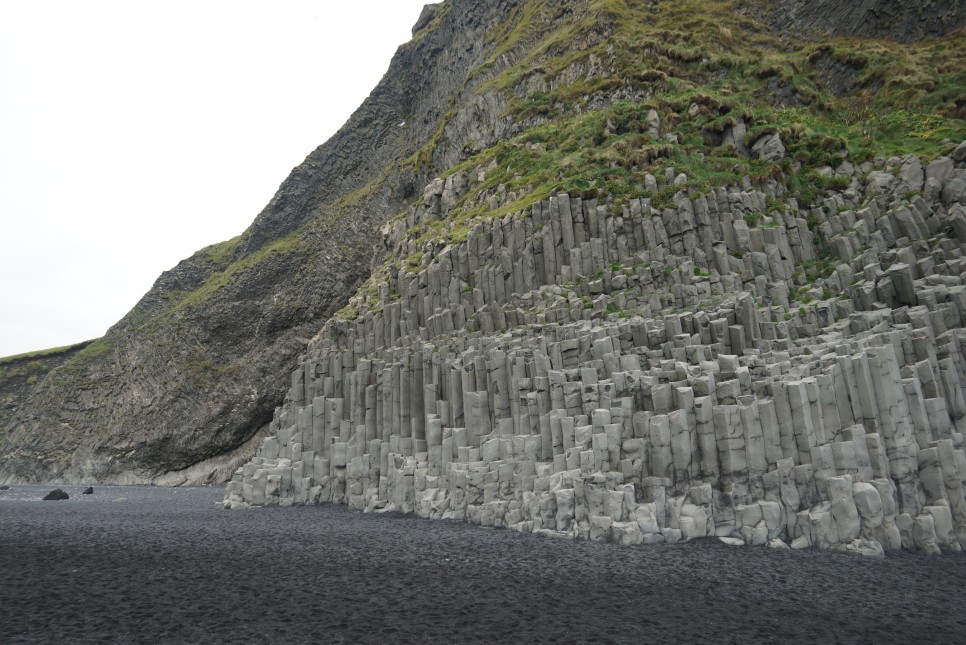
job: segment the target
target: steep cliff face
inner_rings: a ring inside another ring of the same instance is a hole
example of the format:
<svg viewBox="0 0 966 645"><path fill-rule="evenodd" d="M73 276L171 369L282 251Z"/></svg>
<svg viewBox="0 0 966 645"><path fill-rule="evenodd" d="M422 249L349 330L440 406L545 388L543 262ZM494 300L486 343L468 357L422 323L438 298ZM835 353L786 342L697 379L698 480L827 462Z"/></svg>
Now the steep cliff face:
<svg viewBox="0 0 966 645"><path fill-rule="evenodd" d="M957 0L936 0L924 2L920 0L860 0L849 2L841 2L834 0L786 0L776 3L746 2L778 30L804 35L821 34L887 39L902 42L913 42L928 38L941 37L966 25L966 7Z"/></svg>
<svg viewBox="0 0 966 645"><path fill-rule="evenodd" d="M493 25L506 20L516 2L461 2L437 12L435 19L398 50L384 78L343 128L296 167L248 230L238 238L202 250L163 275L135 307L103 337L48 374L27 395L19 398L0 438L0 480L146 482L166 472L177 471L240 447L268 422L286 388L283 383L294 359L324 321L342 306L369 271L380 225L411 202L423 174L436 172L431 165L406 162L433 138L447 106L462 101L468 72L483 63L493 46L485 37ZM461 148L465 143L453 136L442 147Z"/></svg>
<svg viewBox="0 0 966 645"><path fill-rule="evenodd" d="M741 13L738 3L593 1L522 4L515 23L497 31L493 59L472 74L490 73L439 128L474 143L460 151L433 143L423 156L450 168L426 184L419 199L383 229L386 255L360 289L308 344L255 457L232 475L225 506L337 502L368 512L394 510L557 537L654 544L715 535L731 543L826 549L880 556L892 548L954 553L966 546L966 315L966 136L962 29L935 41L906 45L814 34L804 26L821 15L802 3L756 3L757 13ZM497 113L496 138L471 136L469 113ZM894 5L879 1L860 8L882 16ZM877 36L915 37L904 25L893 34L873 26ZM780 27L766 21L784 11L796 16ZM864 16L854 5L838 18Z"/></svg>

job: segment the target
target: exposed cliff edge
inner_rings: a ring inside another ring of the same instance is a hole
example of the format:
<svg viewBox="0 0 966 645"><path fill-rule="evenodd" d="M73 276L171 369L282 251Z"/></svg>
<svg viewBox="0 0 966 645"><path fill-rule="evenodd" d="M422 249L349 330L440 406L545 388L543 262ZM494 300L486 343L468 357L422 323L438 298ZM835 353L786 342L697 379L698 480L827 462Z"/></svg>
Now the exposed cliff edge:
<svg viewBox="0 0 966 645"><path fill-rule="evenodd" d="M88 346L93 341L87 341L78 344L7 357L0 359L0 428L5 428L23 401L45 374L69 360L74 355Z"/></svg>

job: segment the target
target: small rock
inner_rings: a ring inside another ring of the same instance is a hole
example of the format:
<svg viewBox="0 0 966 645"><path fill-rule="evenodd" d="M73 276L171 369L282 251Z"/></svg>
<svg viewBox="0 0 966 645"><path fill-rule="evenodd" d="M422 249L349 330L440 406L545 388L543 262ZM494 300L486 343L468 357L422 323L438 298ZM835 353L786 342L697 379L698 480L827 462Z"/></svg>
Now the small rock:
<svg viewBox="0 0 966 645"><path fill-rule="evenodd" d="M898 182L895 176L890 173L881 171L874 171L869 174L865 191L867 196L871 197L886 194L892 190Z"/></svg>
<svg viewBox="0 0 966 645"><path fill-rule="evenodd" d="M829 549L834 552L858 555L866 557L881 558L885 558L885 553L880 543L874 540L860 539L855 539L848 543L835 545Z"/></svg>
<svg viewBox="0 0 966 645"><path fill-rule="evenodd" d="M656 110L650 109L646 116L646 122L649 134L654 137L658 137L660 133L660 119Z"/></svg>
<svg viewBox="0 0 966 645"><path fill-rule="evenodd" d="M2 485L1 487L0 485L0 490L9 490L10 487L6 485Z"/></svg>
<svg viewBox="0 0 966 645"><path fill-rule="evenodd" d="M785 157L786 149L780 137L777 133L763 136L756 141L752 147L753 155L760 159L779 163Z"/></svg>
<svg viewBox="0 0 966 645"><path fill-rule="evenodd" d="M680 529L664 528L661 533L665 540L666 544L674 544L678 542L682 539L682 534Z"/></svg>
<svg viewBox="0 0 966 645"><path fill-rule="evenodd" d="M954 171L953 161L948 157L941 157L927 164L925 171L926 180L934 179L941 183L947 179Z"/></svg>
<svg viewBox="0 0 966 645"><path fill-rule="evenodd" d="M790 549L789 545L779 538L775 538L768 542L767 547L775 549L789 550Z"/></svg>
<svg viewBox="0 0 966 645"><path fill-rule="evenodd" d="M69 495L64 491L60 489L55 489L46 495L43 499L43 501L54 501L65 500L69 499Z"/></svg>
<svg viewBox="0 0 966 645"><path fill-rule="evenodd" d="M92 487L87 487L82 493L82 494L87 495L92 495L93 493L94 492Z"/></svg>
<svg viewBox="0 0 966 645"><path fill-rule="evenodd" d="M951 156L954 162L959 162L966 161L966 141L963 141L958 145L952 153Z"/></svg>
<svg viewBox="0 0 966 645"><path fill-rule="evenodd" d="M940 555L941 552L938 546L935 531L935 525L933 517L928 514L921 514L914 518L912 526L916 549L920 552L929 555Z"/></svg>
<svg viewBox="0 0 966 645"><path fill-rule="evenodd" d="M958 202L962 202L966 201L966 177L959 176L946 183L941 193L941 199L945 204L950 205Z"/></svg>
<svg viewBox="0 0 966 645"><path fill-rule="evenodd" d="M745 546L745 541L739 538L729 537L719 537L719 540L725 544L731 546Z"/></svg>
<svg viewBox="0 0 966 645"><path fill-rule="evenodd" d="M798 537L793 540L791 545L791 549L798 550L809 548L811 545L810 539L807 536L803 535Z"/></svg>
<svg viewBox="0 0 966 645"><path fill-rule="evenodd" d="M747 128L743 120L738 120L734 125L727 128L724 133L722 141L723 145L734 145L740 154L744 156L750 156L750 151L744 141L747 132Z"/></svg>
<svg viewBox="0 0 966 645"><path fill-rule="evenodd" d="M901 182L907 190L916 191L921 191L923 187L924 177L924 173L921 160L914 155L908 155L902 159L902 163L899 169L899 178Z"/></svg>

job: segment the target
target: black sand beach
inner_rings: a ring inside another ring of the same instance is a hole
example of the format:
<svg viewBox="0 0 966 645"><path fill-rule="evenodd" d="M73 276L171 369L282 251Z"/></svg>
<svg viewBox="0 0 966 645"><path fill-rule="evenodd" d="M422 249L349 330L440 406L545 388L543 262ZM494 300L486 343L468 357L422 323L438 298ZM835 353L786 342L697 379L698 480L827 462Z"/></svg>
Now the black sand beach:
<svg viewBox="0 0 966 645"><path fill-rule="evenodd" d="M931 558L903 553L879 561L836 554L728 547L712 540L662 547L631 547L545 539L451 522L433 522L397 515L364 515L340 506L221 510L222 488L95 487L94 496L80 496L83 487L65 487L72 498L58 502L39 501L53 486L29 486L0 491L0 642L298 643L403 642L734 642L952 643L966 641L966 556Z"/></svg>

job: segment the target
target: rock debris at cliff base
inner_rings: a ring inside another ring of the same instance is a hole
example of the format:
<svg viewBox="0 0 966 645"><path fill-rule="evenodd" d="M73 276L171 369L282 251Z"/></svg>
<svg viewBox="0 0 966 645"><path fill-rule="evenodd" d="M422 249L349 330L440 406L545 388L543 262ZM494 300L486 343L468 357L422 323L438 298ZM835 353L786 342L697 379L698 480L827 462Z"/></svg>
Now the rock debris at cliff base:
<svg viewBox="0 0 966 645"><path fill-rule="evenodd" d="M522 211L477 223L462 242L427 249L420 268L393 273L373 303L357 298L354 319L330 322L309 348L257 457L236 472L226 494L226 506L336 502L364 511L391 510L557 537L652 545L715 535L735 544L827 549L873 555L902 548L928 553L955 552L966 546L964 430L966 426L966 329L964 163L945 156L926 166L913 156L888 161L892 170L838 168L850 187L805 210L776 182L674 196L674 207L657 209L646 198L618 205L559 194ZM425 219L445 219L450 206L470 184L463 175L428 185L423 202L386 234L396 258L412 251L405 232ZM813 297L788 295L793 273L824 263Z"/></svg>

